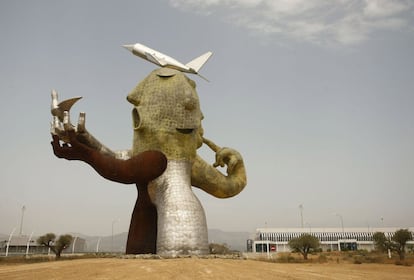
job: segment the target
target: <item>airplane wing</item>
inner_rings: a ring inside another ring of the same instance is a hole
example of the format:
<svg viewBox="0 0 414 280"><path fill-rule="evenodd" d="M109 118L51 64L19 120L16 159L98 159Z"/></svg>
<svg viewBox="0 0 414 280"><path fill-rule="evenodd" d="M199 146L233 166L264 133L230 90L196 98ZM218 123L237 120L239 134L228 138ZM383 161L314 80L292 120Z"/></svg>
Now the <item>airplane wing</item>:
<svg viewBox="0 0 414 280"><path fill-rule="evenodd" d="M154 55L150 54L152 53L146 52L145 53L145 54L148 60L158 65L163 66L167 65L166 61L163 59L158 58Z"/></svg>

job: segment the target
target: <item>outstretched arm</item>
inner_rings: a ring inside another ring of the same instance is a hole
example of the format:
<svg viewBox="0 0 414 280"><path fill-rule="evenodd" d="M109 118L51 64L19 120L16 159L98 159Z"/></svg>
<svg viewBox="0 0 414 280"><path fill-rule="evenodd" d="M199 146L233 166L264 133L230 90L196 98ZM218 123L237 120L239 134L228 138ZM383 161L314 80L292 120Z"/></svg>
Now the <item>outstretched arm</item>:
<svg viewBox="0 0 414 280"><path fill-rule="evenodd" d="M234 196L241 192L246 185L247 181L245 168L242 157L236 150L229 148L220 148L207 139L203 139L205 143L208 142L209 146L214 145L213 150L216 151L216 162L212 165L211 165L204 161L201 157L197 156L192 168L192 172L191 181L193 186L197 187L218 198L226 198ZM219 166L223 167L227 164L227 175L222 174L216 167Z"/></svg>
<svg viewBox="0 0 414 280"><path fill-rule="evenodd" d="M166 168L167 164L167 160L163 153L156 151L147 151L139 154L126 160L118 159L112 156L100 152L87 146L83 143L79 142L73 129L67 128L68 137L69 143L64 143L61 145L58 135L52 135L53 141L51 142L53 149L55 155L60 158L64 158L68 160L80 160L86 162L91 166L102 176L107 179L121 183L128 184L135 183L140 184L144 184L154 179L162 174Z"/></svg>

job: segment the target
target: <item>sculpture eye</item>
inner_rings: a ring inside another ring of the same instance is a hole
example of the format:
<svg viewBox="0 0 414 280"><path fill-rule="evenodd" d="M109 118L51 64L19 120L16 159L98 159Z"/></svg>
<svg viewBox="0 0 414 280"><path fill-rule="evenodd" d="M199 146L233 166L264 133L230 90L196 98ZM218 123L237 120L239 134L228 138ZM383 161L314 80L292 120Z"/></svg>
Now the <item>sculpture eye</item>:
<svg viewBox="0 0 414 280"><path fill-rule="evenodd" d="M190 111L195 109L197 105L197 100L193 95L192 91L191 91L187 89L184 93L184 107L186 110L190 110Z"/></svg>
<svg viewBox="0 0 414 280"><path fill-rule="evenodd" d="M190 111L195 109L196 107L196 103L194 99L190 98L186 98L184 102L184 107L186 110L190 110Z"/></svg>

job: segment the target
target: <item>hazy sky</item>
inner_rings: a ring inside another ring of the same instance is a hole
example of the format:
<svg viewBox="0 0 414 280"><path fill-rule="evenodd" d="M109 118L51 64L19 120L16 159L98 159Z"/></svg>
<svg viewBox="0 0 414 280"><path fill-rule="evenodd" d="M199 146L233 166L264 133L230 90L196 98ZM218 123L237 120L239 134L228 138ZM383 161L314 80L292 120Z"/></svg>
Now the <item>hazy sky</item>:
<svg viewBox="0 0 414 280"><path fill-rule="evenodd" d="M303 205L304 223L313 227L340 227L340 219L334 213L342 215L345 227L385 226L406 227L414 224L414 2L409 0L196 0L116 1L81 0L58 1L2 0L0 4L0 80L2 130L0 172L0 233L8 233L20 226L21 208L25 206L23 233L78 232L93 235L110 235L113 222L115 233L127 231L136 196L136 186L119 184L103 179L86 163L58 159L53 155L50 143L50 94L52 87L58 91L61 100L76 96L84 96L73 108L71 115L74 124L80 111L86 112L87 129L110 148L125 149L132 147L132 105L125 100L129 91L156 67L126 51L120 45L140 42L185 62L209 50L215 53L201 71L210 83L191 75L196 82L203 112L205 136L221 146L233 147L242 153L247 168L248 184L243 192L231 199L218 199L195 189L205 209L209 227L230 231L253 231L258 227L300 227L299 205ZM201 156L213 164L214 154L207 149L201 149Z"/></svg>

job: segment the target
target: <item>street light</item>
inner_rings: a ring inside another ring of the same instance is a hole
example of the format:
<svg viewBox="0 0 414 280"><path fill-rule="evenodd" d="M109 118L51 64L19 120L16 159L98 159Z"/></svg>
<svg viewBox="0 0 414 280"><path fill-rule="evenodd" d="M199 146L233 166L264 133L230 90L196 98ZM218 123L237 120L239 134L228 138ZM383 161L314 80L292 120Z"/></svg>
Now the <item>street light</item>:
<svg viewBox="0 0 414 280"><path fill-rule="evenodd" d="M303 221L303 205L301 204L299 205L301 220L301 228L305 227L304 226Z"/></svg>
<svg viewBox="0 0 414 280"><path fill-rule="evenodd" d="M72 246L73 244L72 249L72 254L74 254L75 250L75 244L78 238L76 235L73 241L73 242Z"/></svg>
<svg viewBox="0 0 414 280"><path fill-rule="evenodd" d="M27 208L23 205L22 209L20 210L22 211L21 216L20 230L19 234L21 237L23 228L23 223L24 213L26 209Z"/></svg>
<svg viewBox="0 0 414 280"><path fill-rule="evenodd" d="M333 214L337 216L340 218L341 223L342 233L344 233L344 231L343 218L341 214L335 213Z"/></svg>
<svg viewBox="0 0 414 280"><path fill-rule="evenodd" d="M96 251L97 254L99 251L99 247L101 239L101 238L100 236L97 242Z"/></svg>
<svg viewBox="0 0 414 280"><path fill-rule="evenodd" d="M313 232L311 230L311 224L307 222L306 224L309 228L309 233Z"/></svg>

